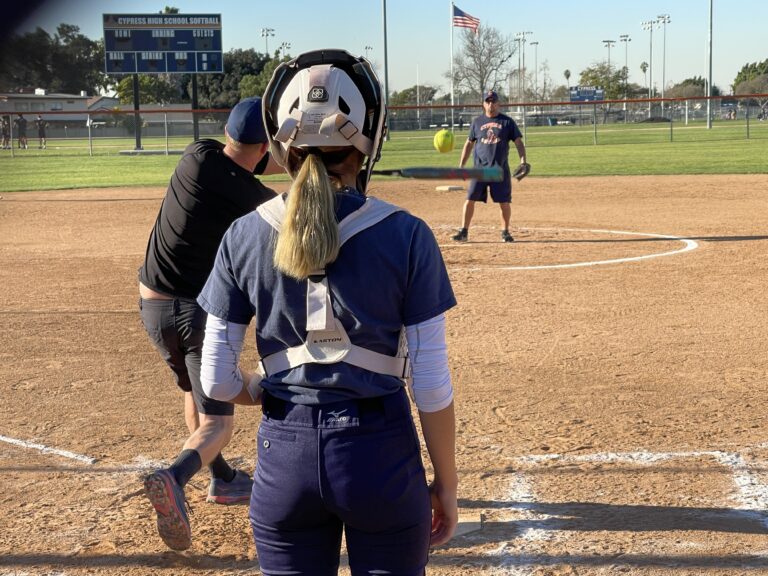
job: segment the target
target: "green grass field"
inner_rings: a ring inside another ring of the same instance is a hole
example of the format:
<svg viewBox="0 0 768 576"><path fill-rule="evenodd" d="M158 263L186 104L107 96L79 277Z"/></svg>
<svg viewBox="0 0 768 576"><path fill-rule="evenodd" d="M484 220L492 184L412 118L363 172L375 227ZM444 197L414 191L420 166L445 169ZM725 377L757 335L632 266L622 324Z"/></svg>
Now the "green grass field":
<svg viewBox="0 0 768 576"><path fill-rule="evenodd" d="M529 162L533 165L533 176L659 175L666 174L743 174L768 172L768 122L751 121L747 140L747 127L744 121L718 122L710 131L701 123L686 126L663 124L627 124L599 125L596 135L593 126L546 126L528 127L525 131ZM0 151L0 192L93 187L134 186L165 186L178 160L178 154L134 156L120 155L120 151L133 150L134 139L97 139L91 144L83 139L49 140L47 150L37 150L37 139L31 138L29 150ZM466 131L457 133L457 148L452 152L440 155L432 147L433 131L393 132L391 139L385 143L379 168L388 169L412 166L457 166ZM166 144L164 138L143 138L143 149L164 152ZM175 137L168 141L169 150L180 151L190 142L191 138ZM265 178L265 181L286 180L285 176Z"/></svg>

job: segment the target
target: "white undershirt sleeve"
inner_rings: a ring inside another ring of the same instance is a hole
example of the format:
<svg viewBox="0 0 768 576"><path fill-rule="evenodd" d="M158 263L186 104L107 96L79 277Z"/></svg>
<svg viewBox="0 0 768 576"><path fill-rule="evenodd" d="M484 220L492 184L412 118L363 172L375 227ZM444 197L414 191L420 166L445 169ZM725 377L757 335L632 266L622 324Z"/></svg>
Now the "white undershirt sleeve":
<svg viewBox="0 0 768 576"><path fill-rule="evenodd" d="M224 401L230 401L238 395L243 388L243 378L238 365L248 325L233 323L208 314L202 355L201 378L202 389L207 396L215 400Z"/></svg>
<svg viewBox="0 0 768 576"><path fill-rule="evenodd" d="M445 339L445 316L441 314L433 318L418 324L406 327L406 336L412 368L412 390L416 406L423 412L436 412L450 405L453 399L453 391L448 363L447 347Z"/></svg>

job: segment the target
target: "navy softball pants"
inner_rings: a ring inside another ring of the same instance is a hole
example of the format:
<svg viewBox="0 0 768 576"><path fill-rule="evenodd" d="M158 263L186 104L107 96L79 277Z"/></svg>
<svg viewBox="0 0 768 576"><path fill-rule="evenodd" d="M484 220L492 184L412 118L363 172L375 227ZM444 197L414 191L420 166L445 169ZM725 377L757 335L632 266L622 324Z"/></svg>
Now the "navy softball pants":
<svg viewBox="0 0 768 576"><path fill-rule="evenodd" d="M250 516L260 567L264 576L310 575L315 576L336 575L338 570L342 532L345 533L350 568L353 576L367 575L422 576L427 565L431 524L431 505L418 440L405 390L397 393L374 399L352 400L319 406L307 406L288 403L265 394L263 402L263 416L258 435L258 455L251 501Z"/></svg>

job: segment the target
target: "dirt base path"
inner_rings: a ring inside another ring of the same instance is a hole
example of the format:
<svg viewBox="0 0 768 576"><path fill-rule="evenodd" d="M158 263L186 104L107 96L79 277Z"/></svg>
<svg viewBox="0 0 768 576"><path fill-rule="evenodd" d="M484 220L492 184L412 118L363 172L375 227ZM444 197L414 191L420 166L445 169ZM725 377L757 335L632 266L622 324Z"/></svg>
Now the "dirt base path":
<svg viewBox="0 0 768 576"><path fill-rule="evenodd" d="M671 575L768 573L768 454L766 404L768 393L768 228L768 176L529 179L514 188L512 244L500 243L498 207L478 205L468 245L449 241L460 219L463 192L436 192L434 183L407 181L374 182L372 194L401 205L427 221L441 245L460 305L448 313L448 338L458 419L458 460L463 534L432 553L429 574L591 574ZM179 393L143 331L137 311L136 274L164 189L107 189L41 193L6 193L0 203L0 269L2 336L0 355L0 575L256 574L259 568L244 508L205 504L207 477L198 474L187 491L192 508L193 547L185 554L167 551L155 533L153 513L142 494L140 475L175 456L186 436ZM251 472L259 410L240 409L227 457Z"/></svg>

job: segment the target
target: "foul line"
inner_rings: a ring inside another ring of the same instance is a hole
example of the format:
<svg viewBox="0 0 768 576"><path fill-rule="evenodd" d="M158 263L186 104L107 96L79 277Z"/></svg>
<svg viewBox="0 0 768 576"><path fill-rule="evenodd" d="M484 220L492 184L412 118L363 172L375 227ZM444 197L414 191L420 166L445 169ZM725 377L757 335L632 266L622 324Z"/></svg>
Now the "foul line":
<svg viewBox="0 0 768 576"><path fill-rule="evenodd" d="M714 450L712 451L656 452L637 451L633 452L612 452L578 455L551 454L522 456L516 457L514 461L523 465L532 465L551 461L574 462L595 462L628 463L642 465L650 465L667 460L703 457L712 458L721 465L731 470L732 478L738 492L740 503L745 509L744 514L760 513L759 520L768 528L768 519L761 513L768 508L768 486L759 479L751 469L749 464L740 453Z"/></svg>
<svg viewBox="0 0 768 576"><path fill-rule="evenodd" d="M78 454L68 451L49 447L42 444L16 439L0 435L0 441L24 448L34 449L47 454L53 454L89 464L95 464L98 459Z"/></svg>
<svg viewBox="0 0 768 576"><path fill-rule="evenodd" d="M684 243L683 247L677 250L640 256L594 261L579 262L566 264L538 265L528 266L475 266L471 267L455 266L449 266L451 270L475 271L482 270L529 270L560 269L604 265L631 262L674 255L690 251L699 247L696 241L678 236L624 231L593 229L563 228L523 228L523 230L556 230L610 234L658 238L673 240ZM441 248L448 246L457 247L457 243L448 245L441 245Z"/></svg>

